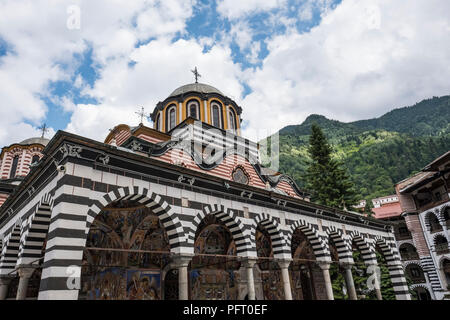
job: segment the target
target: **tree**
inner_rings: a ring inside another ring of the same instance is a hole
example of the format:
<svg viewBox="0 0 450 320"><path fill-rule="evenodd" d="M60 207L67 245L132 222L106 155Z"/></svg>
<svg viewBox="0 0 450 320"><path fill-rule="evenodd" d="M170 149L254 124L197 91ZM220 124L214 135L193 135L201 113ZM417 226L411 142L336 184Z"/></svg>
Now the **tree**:
<svg viewBox="0 0 450 320"><path fill-rule="evenodd" d="M312 200L317 203L330 206L342 208L347 208L356 203L356 193L354 189L353 184L348 175L346 170L339 161L331 157L332 149L321 129L315 122L311 127L312 131L309 140L308 152L311 159L306 176L307 188L313 192Z"/></svg>

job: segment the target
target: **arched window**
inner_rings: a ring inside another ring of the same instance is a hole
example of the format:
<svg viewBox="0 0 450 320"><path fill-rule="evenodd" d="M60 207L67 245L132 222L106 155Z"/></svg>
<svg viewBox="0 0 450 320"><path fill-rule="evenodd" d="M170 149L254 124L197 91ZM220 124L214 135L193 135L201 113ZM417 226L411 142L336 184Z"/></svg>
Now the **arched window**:
<svg viewBox="0 0 450 320"><path fill-rule="evenodd" d="M167 118L166 124L167 122L167 132L173 129L176 125L176 107L173 105L167 109L166 120Z"/></svg>
<svg viewBox="0 0 450 320"><path fill-rule="evenodd" d="M156 127L156 131L157 129L159 132L160 128L160 113L158 113L155 120Z"/></svg>
<svg viewBox="0 0 450 320"><path fill-rule="evenodd" d="M32 158L31 164L38 162L39 162L40 158L39 155L34 155Z"/></svg>
<svg viewBox="0 0 450 320"><path fill-rule="evenodd" d="M13 159L10 173L10 177L9 177L10 179L15 177L16 176L16 172L18 164L19 156L15 156Z"/></svg>
<svg viewBox="0 0 450 320"><path fill-rule="evenodd" d="M188 116L198 120L200 119L199 105L197 101L190 101L187 106Z"/></svg>
<svg viewBox="0 0 450 320"><path fill-rule="evenodd" d="M212 111L212 125L219 128L222 128L221 124L220 109L221 109L219 105L217 103L213 103L211 107Z"/></svg>
<svg viewBox="0 0 450 320"><path fill-rule="evenodd" d="M228 113L229 125L229 129L234 133L235 133L237 128L236 125L236 118L234 112L231 110L230 109Z"/></svg>
<svg viewBox="0 0 450 320"><path fill-rule="evenodd" d="M437 235L434 240L435 244L435 250L437 254L441 254L448 253L449 251L448 243L446 238L445 237L441 235Z"/></svg>

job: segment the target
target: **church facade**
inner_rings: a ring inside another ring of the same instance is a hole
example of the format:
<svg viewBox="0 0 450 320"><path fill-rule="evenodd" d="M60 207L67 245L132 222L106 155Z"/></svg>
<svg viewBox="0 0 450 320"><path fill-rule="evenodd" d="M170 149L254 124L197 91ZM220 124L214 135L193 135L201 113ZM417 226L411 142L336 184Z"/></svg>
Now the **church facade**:
<svg viewBox="0 0 450 320"><path fill-rule="evenodd" d="M12 158L9 154L2 157L2 178L0 192L5 199L0 208L1 257L0 262L0 299L201 299L331 300L342 293L348 299L383 298L377 273L379 263L384 263L396 299L411 299L391 225L386 222L364 217L358 214L312 203L309 194L300 189L290 177L266 168L260 164L258 144L240 136L242 108L216 88L200 83L193 83L178 88L163 101L157 104L151 116L155 127L117 125L102 142L58 130L50 141L41 141L35 146L39 156L16 183L11 181ZM340 274L344 280L341 290L332 287L332 280ZM29 144L18 144L13 151L18 154L30 148ZM366 283L354 283L355 275L366 277Z"/></svg>

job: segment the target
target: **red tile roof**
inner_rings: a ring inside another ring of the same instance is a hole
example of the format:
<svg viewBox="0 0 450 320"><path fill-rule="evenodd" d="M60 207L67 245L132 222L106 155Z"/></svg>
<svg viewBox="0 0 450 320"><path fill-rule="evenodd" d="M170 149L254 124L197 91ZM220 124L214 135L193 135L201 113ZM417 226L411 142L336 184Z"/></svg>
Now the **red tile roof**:
<svg viewBox="0 0 450 320"><path fill-rule="evenodd" d="M374 213L374 217L378 219L380 219L398 216L402 213L400 202L394 202L396 203L392 203L386 204L378 208L373 208L372 211Z"/></svg>

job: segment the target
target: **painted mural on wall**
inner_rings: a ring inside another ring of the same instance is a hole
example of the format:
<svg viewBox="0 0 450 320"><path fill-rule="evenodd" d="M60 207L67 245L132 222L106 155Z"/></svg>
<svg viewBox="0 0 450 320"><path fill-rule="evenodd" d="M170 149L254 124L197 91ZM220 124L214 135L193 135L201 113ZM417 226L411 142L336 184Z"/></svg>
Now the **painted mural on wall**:
<svg viewBox="0 0 450 320"><path fill-rule="evenodd" d="M284 300L284 290L281 279L281 272L277 263L271 259L264 259L267 258L273 258L273 249L270 235L265 228L258 226L255 233L257 254L259 258L258 261L258 266L260 270L260 274L264 298L266 300Z"/></svg>
<svg viewBox="0 0 450 320"><path fill-rule="evenodd" d="M162 295L161 276L163 268L170 262L170 255L163 252L169 252L170 248L167 236L158 217L147 208L127 201L120 201L110 206L99 214L94 221L88 235L83 257L82 274L82 286L80 292L80 298L91 299L104 299L155 300L161 299ZM137 251L158 251L153 253Z"/></svg>
<svg viewBox="0 0 450 320"><path fill-rule="evenodd" d="M294 300L312 300L324 298L326 293L320 269L312 262L316 260L313 249L305 235L300 230L296 230L292 237L292 242L291 246L293 261L290 266L290 273L292 293Z"/></svg>
<svg viewBox="0 0 450 320"><path fill-rule="evenodd" d="M191 299L198 300L211 300L238 299L239 295L238 283L240 279L239 270L241 262L228 256L236 256L236 247L231 234L227 228L214 216L212 215L206 217L199 226L194 245L194 254L204 254L204 256L196 256L192 259L190 267L190 285Z"/></svg>

